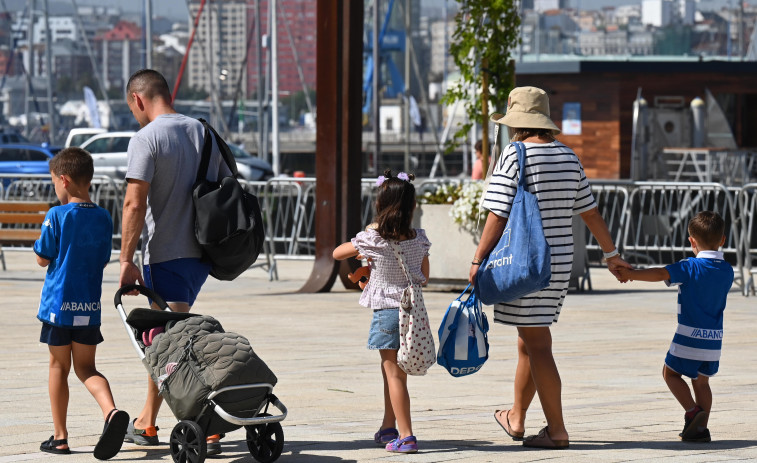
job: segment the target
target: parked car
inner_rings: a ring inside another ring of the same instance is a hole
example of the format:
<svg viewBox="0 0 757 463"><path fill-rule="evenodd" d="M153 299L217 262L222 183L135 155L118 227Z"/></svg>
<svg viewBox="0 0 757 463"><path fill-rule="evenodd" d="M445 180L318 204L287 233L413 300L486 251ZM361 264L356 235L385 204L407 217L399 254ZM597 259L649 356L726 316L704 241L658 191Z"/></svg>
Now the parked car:
<svg viewBox="0 0 757 463"><path fill-rule="evenodd" d="M136 132L131 131L127 132L107 132L92 137L79 146L90 152L93 158L95 169L95 174L102 174L121 179L125 177L127 165L127 151L129 142ZM238 174L240 178L253 181L266 180L274 175L271 165L264 160L252 155L236 145L228 144L237 163Z"/></svg>
<svg viewBox="0 0 757 463"><path fill-rule="evenodd" d="M236 144L228 144L229 147L236 160L239 177L246 180L255 181L263 181L273 177L273 170L271 165L266 161L247 152Z"/></svg>
<svg viewBox="0 0 757 463"><path fill-rule="evenodd" d="M15 143L13 144L0 144L0 173L7 174L49 174L49 169L48 162L62 148L50 146L46 144L40 145Z"/></svg>
<svg viewBox="0 0 757 463"><path fill-rule="evenodd" d="M70 130L70 131L64 144L64 147L79 146L93 136L107 132L107 130L102 128L74 128Z"/></svg>
<svg viewBox="0 0 757 463"><path fill-rule="evenodd" d="M80 147L88 151L92 156L96 175L107 175L115 178L124 179L127 166L127 151L129 142L136 132L132 131L125 131L123 132L107 132L95 135L83 142Z"/></svg>
<svg viewBox="0 0 757 463"><path fill-rule="evenodd" d="M30 143L28 139L16 131L15 129L3 127L0 127L0 144L25 143Z"/></svg>

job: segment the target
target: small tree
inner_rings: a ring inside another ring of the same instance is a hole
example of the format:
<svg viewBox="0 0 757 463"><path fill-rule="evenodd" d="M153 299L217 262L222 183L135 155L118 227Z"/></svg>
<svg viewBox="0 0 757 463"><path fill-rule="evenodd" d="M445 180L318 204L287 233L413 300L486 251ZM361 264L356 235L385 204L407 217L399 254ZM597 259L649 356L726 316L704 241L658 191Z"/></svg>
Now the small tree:
<svg viewBox="0 0 757 463"><path fill-rule="evenodd" d="M459 128L448 143L450 149L459 145L461 140L465 138L475 122L481 123L483 128L483 170L487 172L489 147L488 123L490 103L497 110L504 113L509 92L514 87L514 64L511 58L511 52L518 43L520 22L517 3L513 0L459 0L460 8L455 20L456 25L449 51L461 73L461 79L459 85L450 86L442 100L443 104L452 104L459 100L463 102L468 121ZM472 98L480 88L480 99Z"/></svg>

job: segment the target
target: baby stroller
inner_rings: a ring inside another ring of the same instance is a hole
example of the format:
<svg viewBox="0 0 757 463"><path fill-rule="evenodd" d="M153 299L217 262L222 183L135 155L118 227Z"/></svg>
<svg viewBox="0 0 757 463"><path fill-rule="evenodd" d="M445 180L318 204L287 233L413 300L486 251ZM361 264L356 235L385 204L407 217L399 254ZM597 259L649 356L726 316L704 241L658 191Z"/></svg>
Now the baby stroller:
<svg viewBox="0 0 757 463"><path fill-rule="evenodd" d="M226 333L218 322L211 317L187 313L172 312L163 299L150 289L139 285L126 285L116 292L114 302L132 343L164 399L178 420L170 435L170 448L173 461L177 463L203 463L207 450L206 437L245 427L247 447L254 458L261 463L273 462L280 456L284 443L283 429L280 423L286 418L287 409L272 392L277 378L256 355L245 338L234 333ZM134 290L147 297L163 309L135 308L127 316L121 300L121 295ZM282 414L271 416L268 412L269 404L278 409Z"/></svg>

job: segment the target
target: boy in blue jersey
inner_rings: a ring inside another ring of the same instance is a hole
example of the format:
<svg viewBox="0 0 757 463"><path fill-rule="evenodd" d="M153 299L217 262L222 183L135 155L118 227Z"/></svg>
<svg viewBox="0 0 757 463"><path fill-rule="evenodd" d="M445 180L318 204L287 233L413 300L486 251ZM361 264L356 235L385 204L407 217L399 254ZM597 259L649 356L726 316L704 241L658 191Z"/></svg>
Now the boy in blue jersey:
<svg viewBox="0 0 757 463"><path fill-rule="evenodd" d="M90 154L79 148L67 148L58 153L49 163L53 186L62 205L49 209L41 228L41 236L34 244L37 263L47 270L37 317L42 323L40 342L48 344L50 353L49 370L49 390L54 428L54 435L40 445L40 451L57 454L70 454L66 421L69 393L67 378L72 365L77 376L93 396L102 410L105 421L104 430L94 449L94 456L99 459L110 459L120 450L129 420L127 412L116 409L108 381L95 367L96 345L104 340L100 332L101 314L101 293L103 270L110 258L113 225L109 213L90 201L89 188L93 174L93 162Z"/></svg>
<svg viewBox="0 0 757 463"><path fill-rule="evenodd" d="M715 375L718 370L723 331L723 316L727 295L733 282L734 274L732 266L723 260L723 253L717 250L725 243L724 229L725 225L721 216L715 212L703 211L692 218L688 225L689 239L695 258L689 258L662 268L652 268L641 270L619 269L620 279L654 282L663 281L669 285L678 285L678 326L665 361L663 376L670 390L686 411L684 430L678 435L683 441L696 442L710 442L711 438L707 425L712 403L712 394L709 384L709 377ZM682 375L691 378L694 398Z"/></svg>

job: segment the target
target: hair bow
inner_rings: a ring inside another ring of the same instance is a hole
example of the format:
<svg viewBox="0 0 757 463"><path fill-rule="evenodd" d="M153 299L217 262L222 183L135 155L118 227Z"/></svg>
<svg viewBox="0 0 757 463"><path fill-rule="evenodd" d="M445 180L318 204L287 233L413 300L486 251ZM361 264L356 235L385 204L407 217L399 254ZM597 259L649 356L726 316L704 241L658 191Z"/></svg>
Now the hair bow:
<svg viewBox="0 0 757 463"><path fill-rule="evenodd" d="M383 175L378 177L375 186L377 187L381 186L383 183L387 178L387 177L383 176Z"/></svg>

